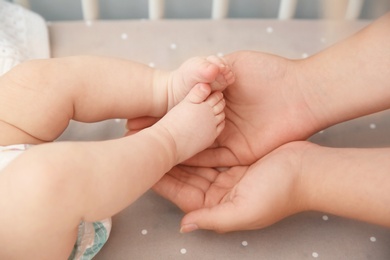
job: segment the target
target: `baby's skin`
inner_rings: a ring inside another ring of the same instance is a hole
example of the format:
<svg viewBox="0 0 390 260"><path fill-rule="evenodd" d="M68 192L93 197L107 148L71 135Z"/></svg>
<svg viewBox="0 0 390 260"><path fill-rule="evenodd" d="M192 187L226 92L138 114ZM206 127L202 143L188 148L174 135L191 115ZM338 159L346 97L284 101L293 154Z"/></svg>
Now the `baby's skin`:
<svg viewBox="0 0 390 260"><path fill-rule="evenodd" d="M98 57L70 57L57 59L30 61L19 66L0 78L0 145L23 143L36 144L16 158L0 172L0 223L4 224L0 232L0 259L26 259L26 251L30 259L68 259L77 238L78 226L81 221L93 222L112 216L127 207L149 189L167 172L174 166L210 146L225 126L224 100L221 91L234 80L234 75L221 59L214 57L190 59L175 71L170 72L152 69L147 66L129 61ZM111 140L90 142L53 142L65 129L71 120L94 122L112 118L129 118L141 116L163 117L157 123L135 134Z"/></svg>
<svg viewBox="0 0 390 260"><path fill-rule="evenodd" d="M186 61L177 69L172 71L156 70L153 76L154 96L155 96L154 107L148 114L135 120L131 120L127 127L130 131L125 135L128 135L137 132L145 127L145 125L151 125L154 123L168 111L182 100L188 93L193 86L198 83L205 83L211 85L211 91L222 91L236 80L233 72L224 59L216 56L209 56L207 57L194 57Z"/></svg>
<svg viewBox="0 0 390 260"><path fill-rule="evenodd" d="M179 103L197 83L203 83L210 84L212 91L222 90L234 81L234 75L223 59L215 56L191 58L182 64L178 69L171 71L150 68L146 65L127 60L90 56L71 57L43 60L35 60L22 63L4 75L0 79L1 94L0 103L4 109L0 109L0 145L8 145L18 143L38 144L53 141L60 136L67 127L70 120L85 122L95 122L113 118L129 118L144 117L146 121L151 117L162 117L175 105Z"/></svg>
<svg viewBox="0 0 390 260"><path fill-rule="evenodd" d="M161 131L161 135L166 131L173 140L172 146L168 149L171 151L176 151L174 165L184 161L199 152L205 149L213 143L215 139L222 131L225 124L224 120L225 116L224 110L225 102L223 95L220 91L215 92L210 95L211 89L210 85L200 83L193 87L183 101L174 107L159 121L152 127Z"/></svg>

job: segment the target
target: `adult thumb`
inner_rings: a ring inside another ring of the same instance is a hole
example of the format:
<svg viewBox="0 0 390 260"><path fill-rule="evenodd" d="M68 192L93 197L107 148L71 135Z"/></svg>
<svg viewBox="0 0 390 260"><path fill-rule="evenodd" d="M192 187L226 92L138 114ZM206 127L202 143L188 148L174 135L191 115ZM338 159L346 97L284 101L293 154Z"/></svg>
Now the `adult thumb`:
<svg viewBox="0 0 390 260"><path fill-rule="evenodd" d="M184 216L181 222L181 226L180 233L187 233L199 229L213 230L221 233L235 230L239 229L238 223L240 220L238 211L235 205L230 202L220 204L211 208L204 208L193 211L189 213Z"/></svg>

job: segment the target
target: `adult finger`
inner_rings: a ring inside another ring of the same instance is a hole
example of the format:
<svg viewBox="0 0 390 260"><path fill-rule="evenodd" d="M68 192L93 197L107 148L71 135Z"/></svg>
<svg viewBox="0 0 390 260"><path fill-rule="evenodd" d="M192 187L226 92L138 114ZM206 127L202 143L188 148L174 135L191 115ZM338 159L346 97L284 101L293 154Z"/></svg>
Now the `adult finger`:
<svg viewBox="0 0 390 260"><path fill-rule="evenodd" d="M190 212L183 219L181 223L181 227L180 232L185 233L200 229L213 230L217 232L227 232L231 231L244 229L242 221L242 213L237 209L236 205L231 202L226 202L218 205L211 208L204 208Z"/></svg>

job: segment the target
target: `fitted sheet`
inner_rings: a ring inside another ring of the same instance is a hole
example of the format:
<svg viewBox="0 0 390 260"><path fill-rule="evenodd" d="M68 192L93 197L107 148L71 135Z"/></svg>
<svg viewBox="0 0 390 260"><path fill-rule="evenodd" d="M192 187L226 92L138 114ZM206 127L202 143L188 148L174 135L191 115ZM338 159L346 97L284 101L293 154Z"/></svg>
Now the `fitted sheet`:
<svg viewBox="0 0 390 260"><path fill-rule="evenodd" d="M113 227L110 239L100 253L96 256L96 260L121 259L324 259L390 259L390 230L382 227L318 212L308 212L295 215L262 230L236 232L225 234L217 234L211 231L199 231L189 234L179 234L179 224L183 213L173 205L150 191L122 212L113 217ZM338 21L304 20L281 21L273 20L225 20L221 21L201 20L166 20L158 21L133 20L129 21L57 22L48 24L52 57L57 57L82 54L107 55L135 60L157 68L172 69L180 65L183 61L192 56L216 54L221 55L238 50L247 49L273 53L296 59L305 58L352 34L369 23L369 21L342 22ZM323 130L309 139L314 142L323 145L337 147L375 147L390 146L390 111L386 111L350 121ZM73 122L59 140L100 140L120 137L123 133L124 120L117 119L89 125Z"/></svg>

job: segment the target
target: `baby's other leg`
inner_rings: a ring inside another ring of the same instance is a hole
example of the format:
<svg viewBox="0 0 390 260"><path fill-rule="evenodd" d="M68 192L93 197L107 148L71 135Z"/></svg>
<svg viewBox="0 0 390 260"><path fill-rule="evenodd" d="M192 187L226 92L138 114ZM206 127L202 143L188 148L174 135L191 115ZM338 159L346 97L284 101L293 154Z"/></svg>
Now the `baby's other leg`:
<svg viewBox="0 0 390 260"><path fill-rule="evenodd" d="M221 92L216 92L210 95L211 89L207 84L198 84L190 92L187 97L155 125L133 136L101 142L88 142L82 143L62 142L39 145L30 149L11 162L0 174L0 224L0 259L67 259L75 242L80 220L95 221L114 215L129 205L147 190L151 188L170 168L211 145L224 126L224 102Z"/></svg>
<svg viewBox="0 0 390 260"><path fill-rule="evenodd" d="M196 83L203 83L210 84L212 91L223 91L226 87L234 82L234 75L230 68L224 60L216 56L210 56L206 58L198 57L192 58L183 63L178 69L171 72L168 77L167 84L168 98L167 111L180 102L189 92Z"/></svg>
<svg viewBox="0 0 390 260"><path fill-rule="evenodd" d="M195 84L202 83L210 84L212 91L222 91L229 85L233 83L235 79L234 74L230 68L223 59L216 56L210 56L206 58L200 57L192 58L183 63L178 69L168 73L164 71L155 70L155 78L154 91L156 94L157 100L154 102L155 108L149 116L129 119L126 127L129 131L125 134L127 135L135 133L153 124L168 111L177 104L185 97Z"/></svg>
<svg viewBox="0 0 390 260"><path fill-rule="evenodd" d="M225 123L224 119L226 114L224 113L225 101L223 95L220 91L215 92L210 95L211 87L207 84L196 84L190 91L183 101L170 110L160 121L156 123L153 127L162 129L168 132L174 141L177 159L177 163L184 161L212 144L216 138L223 130Z"/></svg>
<svg viewBox="0 0 390 260"><path fill-rule="evenodd" d="M17 164L16 167L9 167L0 172L0 206L1 210L0 219L1 226L0 231L0 259L67 259L70 255L77 237L78 227L80 220L77 209L74 209L74 205L68 203L77 195L77 187L68 186L69 182L59 174L55 172L46 173L44 165L31 164L26 167L25 164Z"/></svg>

